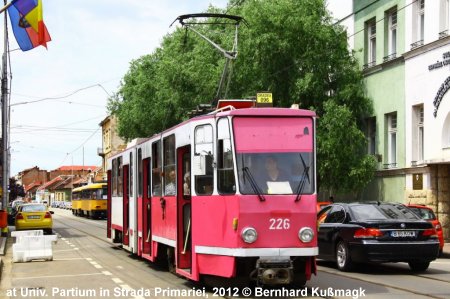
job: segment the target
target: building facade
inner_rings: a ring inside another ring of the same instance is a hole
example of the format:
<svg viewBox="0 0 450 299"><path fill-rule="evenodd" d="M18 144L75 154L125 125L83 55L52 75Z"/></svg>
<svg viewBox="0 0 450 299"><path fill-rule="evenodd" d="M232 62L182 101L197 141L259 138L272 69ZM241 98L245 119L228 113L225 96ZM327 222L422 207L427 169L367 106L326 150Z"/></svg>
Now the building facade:
<svg viewBox="0 0 450 299"><path fill-rule="evenodd" d="M124 150L126 147L126 143L117 133L117 121L115 116L108 116L98 125L102 127L102 148L98 148L98 155L102 157L102 168L104 175L104 180L106 180L107 160L112 156L120 151Z"/></svg>
<svg viewBox="0 0 450 299"><path fill-rule="evenodd" d="M375 155L379 162L375 178L361 194L361 199L423 204L433 207L443 226L445 239L450 240L450 93L446 92L450 89L450 38L449 33L450 13L449 0L352 0L354 31L349 38L349 45L353 44L353 48L364 72L367 95L372 99L374 106L374 114L367 122L366 134L368 143L368 153Z"/></svg>

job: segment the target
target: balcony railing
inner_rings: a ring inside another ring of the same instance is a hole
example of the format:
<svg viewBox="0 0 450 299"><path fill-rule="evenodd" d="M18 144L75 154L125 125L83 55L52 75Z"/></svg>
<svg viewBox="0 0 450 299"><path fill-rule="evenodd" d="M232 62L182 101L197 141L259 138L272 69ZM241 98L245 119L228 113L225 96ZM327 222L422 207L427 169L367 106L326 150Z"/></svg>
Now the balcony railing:
<svg viewBox="0 0 450 299"><path fill-rule="evenodd" d="M363 68L364 70L372 67L376 65L376 61L371 61L373 62L368 62L368 63L363 65Z"/></svg>
<svg viewBox="0 0 450 299"><path fill-rule="evenodd" d="M386 169L390 169L397 168L397 163L385 163L387 164L383 164L383 168Z"/></svg>
<svg viewBox="0 0 450 299"><path fill-rule="evenodd" d="M417 48L421 46L423 46L424 42L423 40L418 40L420 41L417 41L411 44L411 50Z"/></svg>
<svg viewBox="0 0 450 299"><path fill-rule="evenodd" d="M449 34L448 30L443 30L445 31L439 32L439 39L441 39L447 37Z"/></svg>
<svg viewBox="0 0 450 299"><path fill-rule="evenodd" d="M386 62L396 58L396 53L393 53L387 56L383 57L383 62Z"/></svg>
<svg viewBox="0 0 450 299"><path fill-rule="evenodd" d="M97 154L100 156L104 156L105 154L105 150L104 152L103 148L97 148Z"/></svg>

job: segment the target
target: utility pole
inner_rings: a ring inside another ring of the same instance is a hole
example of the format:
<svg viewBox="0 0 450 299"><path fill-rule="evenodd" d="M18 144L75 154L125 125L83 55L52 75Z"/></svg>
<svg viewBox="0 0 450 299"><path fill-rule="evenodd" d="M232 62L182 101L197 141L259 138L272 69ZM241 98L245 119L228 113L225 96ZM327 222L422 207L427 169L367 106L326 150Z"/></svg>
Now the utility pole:
<svg viewBox="0 0 450 299"><path fill-rule="evenodd" d="M8 14L4 13L4 52L2 58L2 66L1 89L2 118L2 209L5 211L8 203L8 191L9 177L8 173L9 163L9 151L8 138L9 140L8 131L8 110L8 89L7 66L8 44L7 19L7 15ZM6 0L4 0L4 4L6 5Z"/></svg>

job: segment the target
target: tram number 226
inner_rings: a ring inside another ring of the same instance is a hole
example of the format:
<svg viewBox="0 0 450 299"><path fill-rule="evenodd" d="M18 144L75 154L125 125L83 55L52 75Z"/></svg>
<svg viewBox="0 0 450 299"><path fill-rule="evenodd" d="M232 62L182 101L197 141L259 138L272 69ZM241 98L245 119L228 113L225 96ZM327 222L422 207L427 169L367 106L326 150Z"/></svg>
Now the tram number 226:
<svg viewBox="0 0 450 299"><path fill-rule="evenodd" d="M288 230L290 227L290 219L286 218L271 218L269 219L270 225L269 229L272 230Z"/></svg>

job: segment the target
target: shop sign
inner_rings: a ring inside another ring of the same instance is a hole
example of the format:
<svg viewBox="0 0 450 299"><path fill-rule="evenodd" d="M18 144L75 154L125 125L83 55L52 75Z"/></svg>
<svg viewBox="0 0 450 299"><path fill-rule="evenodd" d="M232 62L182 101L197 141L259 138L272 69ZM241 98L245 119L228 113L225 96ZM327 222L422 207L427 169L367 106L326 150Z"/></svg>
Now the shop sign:
<svg viewBox="0 0 450 299"><path fill-rule="evenodd" d="M423 188L423 174L413 174L412 179L413 177L413 190L422 190Z"/></svg>
<svg viewBox="0 0 450 299"><path fill-rule="evenodd" d="M441 85L435 97L433 102L434 110L433 114L435 118L437 116L437 112L443 97L445 97L444 96L450 88L450 75Z"/></svg>

